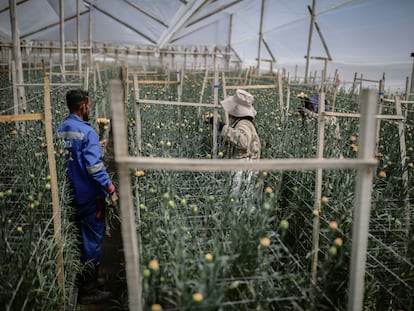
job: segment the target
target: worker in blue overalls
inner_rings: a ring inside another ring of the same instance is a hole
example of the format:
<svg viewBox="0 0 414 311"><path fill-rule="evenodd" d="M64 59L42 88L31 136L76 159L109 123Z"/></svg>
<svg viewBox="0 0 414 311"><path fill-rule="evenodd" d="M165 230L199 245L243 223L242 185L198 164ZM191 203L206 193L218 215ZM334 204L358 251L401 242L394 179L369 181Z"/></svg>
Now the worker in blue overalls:
<svg viewBox="0 0 414 311"><path fill-rule="evenodd" d="M58 128L58 134L64 141L66 153L66 164L71 193L71 202L75 209L75 221L79 230L81 261L84 268L77 278L77 285L79 290L78 299L80 304L96 303L108 299L112 293L98 289L97 284L97 274L100 261L105 230L105 208L107 195L113 202L118 199L114 185L111 181L102 160L102 150L97 133L88 123L91 101L86 90L69 90L66 95L66 101L70 114Z"/></svg>

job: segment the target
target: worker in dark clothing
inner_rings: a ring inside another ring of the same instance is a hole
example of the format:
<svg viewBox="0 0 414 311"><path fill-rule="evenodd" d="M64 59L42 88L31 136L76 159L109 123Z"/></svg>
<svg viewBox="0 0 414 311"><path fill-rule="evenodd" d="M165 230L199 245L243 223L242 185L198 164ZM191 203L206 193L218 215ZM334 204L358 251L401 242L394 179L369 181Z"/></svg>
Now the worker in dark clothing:
<svg viewBox="0 0 414 311"><path fill-rule="evenodd" d="M304 107L299 107L299 112L301 113L302 117L308 116L309 117L313 117L317 118L317 115L319 111L319 94L315 94L310 97L306 97L308 96L302 98L303 106ZM325 111L330 111L329 102L325 99Z"/></svg>
<svg viewBox="0 0 414 311"><path fill-rule="evenodd" d="M99 290L97 286L97 273L99 267L105 230L105 218L106 198L109 194L110 200L115 201L119 199L102 160L102 150L97 133L88 123L91 101L86 91L80 90L69 90L66 95L67 104L70 114L58 128L58 134L64 141L64 147L67 152L66 159L67 174L70 185L72 204L75 208L75 221L79 230L81 261L84 268L77 278L77 283L79 290L78 301L82 304L96 303L108 299L112 293Z"/></svg>

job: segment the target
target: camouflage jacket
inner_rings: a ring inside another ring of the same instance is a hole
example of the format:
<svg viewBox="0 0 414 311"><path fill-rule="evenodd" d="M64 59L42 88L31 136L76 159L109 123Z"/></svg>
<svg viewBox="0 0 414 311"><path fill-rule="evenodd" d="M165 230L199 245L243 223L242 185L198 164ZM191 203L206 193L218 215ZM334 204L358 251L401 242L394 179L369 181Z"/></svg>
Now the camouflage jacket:
<svg viewBox="0 0 414 311"><path fill-rule="evenodd" d="M230 157L231 156L234 158L244 158L259 159L261 151L261 145L259 137L257 133L254 125L251 121L244 119L239 119L234 122L232 126L224 125L221 132L221 135L227 143L229 143L232 148Z"/></svg>

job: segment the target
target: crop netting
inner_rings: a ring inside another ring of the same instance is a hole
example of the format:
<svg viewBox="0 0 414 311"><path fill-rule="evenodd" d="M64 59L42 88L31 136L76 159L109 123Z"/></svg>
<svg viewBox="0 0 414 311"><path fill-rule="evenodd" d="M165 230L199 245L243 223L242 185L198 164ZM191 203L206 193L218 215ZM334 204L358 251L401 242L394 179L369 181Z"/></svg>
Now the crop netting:
<svg viewBox="0 0 414 311"><path fill-rule="evenodd" d="M255 189L246 198L236 199L232 196L232 172L209 173L201 172L143 171L138 168L131 173L143 278L143 295L146 308L159 305L168 310L192 310L196 309L217 310L306 310L310 306L318 310L345 310L347 306L356 177L356 170L325 170L323 174L321 210L315 211L315 171L253 172ZM413 139L412 135L413 109L409 106L403 106L406 116L404 126L407 155L402 163L398 125L398 121L381 120L376 157L379 164L374 179L365 284L364 309L369 310L409 310L413 304L411 292L414 286L413 256L410 247L412 243L412 197ZM213 154L212 129L206 120L214 108L179 106L156 104L139 104L141 119L142 150L138 151L135 127L135 101L131 84L127 106L128 118L129 147L131 155L174 158L228 158L228 147L218 138L217 156ZM280 110L279 100L281 93L278 87L247 90L255 96L254 106L258 112L255 123L262 145L262 159L291 158L311 158L316 156L317 144L317 119L303 118L296 110L302 104L297 95L302 92L310 94L318 92L318 88L291 86L289 95L290 101L287 108L287 88L283 88L284 109ZM352 117L328 118L325 127L323 158L357 158L359 138L359 119ZM214 103L214 77L211 73L206 80L205 71L186 74L183 80L181 101ZM326 96L334 111L359 114L359 97L344 89L338 90L333 104L333 88L328 88ZM141 99L178 100L178 85L154 85L140 84L139 89ZM252 84L277 86L275 77L261 78L248 78L242 73L226 73L226 86ZM314 217L320 217L317 277L314 285L311 276ZM382 114L396 115L395 104L385 103ZM223 99L222 76L219 75L218 99ZM241 184L246 187L250 180L245 174ZM230 88L226 93L231 96L235 90ZM220 119L224 120L224 114L219 109Z"/></svg>
<svg viewBox="0 0 414 311"><path fill-rule="evenodd" d="M145 311L160 305L165 310L345 310L347 306L355 193L356 170L324 170L320 211L315 211L315 171L257 171L242 175L240 197L234 197L233 172L213 172L153 170L143 171L138 167L131 171L133 199L139 248ZM33 309L56 310L60 305L60 290L58 286L56 264L57 245L54 236L49 170L47 159L44 121L0 122L0 213L1 217L0 250L0 304L11 310ZM413 170L414 166L413 109L409 104L403 105L406 154L402 155L398 120L381 120L376 155L378 164L373 186L365 283L364 310L410 310L414 308L412 293L414 289L413 246ZM219 100L223 99L222 73L218 75L217 89L212 72L196 71L185 73L181 84L139 84L139 95L141 99L212 103L212 108L139 103L141 121L135 120L135 100L131 83L126 103L130 155L173 158L229 158L228 146L218 137L217 154L213 153L213 131L207 119L213 111L215 88ZM255 96L254 105L258 113L255 123L262 145L262 159L295 158L311 158L317 155L317 119L303 119L296 109L301 105L298 93L316 93L319 89L294 85L287 89L285 81L283 91L276 87L247 90ZM64 174L64 154L57 139L55 145L62 223L66 300L73 286L73 278L78 268L76 245L77 241L71 219ZM337 117L326 122L323 157L328 158L357 158L359 144L359 118ZM106 83L118 70L109 69L103 73L103 85L89 89L94 109L90 123L100 132L96 119L110 117ZM358 96L340 88L334 97L333 89L328 89L326 95L334 111L358 114L360 102ZM227 86L254 84L277 86L275 77L251 77L242 72L225 72ZM53 86L51 95L54 130L67 114L64 95L69 88ZM27 103L19 108L20 113L43 112L44 88L26 86ZM1 73L0 110L2 115L13 114L11 81L8 73ZM320 219L317 271L315 285L311 276L313 250L314 216ZM43 83L41 71L25 71L25 81ZM382 114L396 115L395 103L383 102ZM136 125L141 129L141 150L138 150ZM177 72L170 72L169 81L177 80ZM159 79L166 79L164 70L159 70ZM154 80L158 77L144 75L141 79ZM66 82L81 82L79 77L73 77ZM50 82L58 83L62 79L56 75ZM226 94L231 96L235 89L227 89ZM220 119L224 120L223 111L219 108Z"/></svg>

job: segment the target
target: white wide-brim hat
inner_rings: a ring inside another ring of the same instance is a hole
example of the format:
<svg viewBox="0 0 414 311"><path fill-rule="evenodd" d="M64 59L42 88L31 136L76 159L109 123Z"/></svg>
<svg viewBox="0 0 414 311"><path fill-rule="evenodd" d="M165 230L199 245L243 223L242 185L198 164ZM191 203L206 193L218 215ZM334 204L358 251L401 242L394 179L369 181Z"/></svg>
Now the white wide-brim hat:
<svg viewBox="0 0 414 311"><path fill-rule="evenodd" d="M221 104L224 110L230 115L237 117L241 117L250 116L254 118L257 112L252 105L254 98L251 94L243 90L237 89L235 95L228 97L222 101L221 100Z"/></svg>

